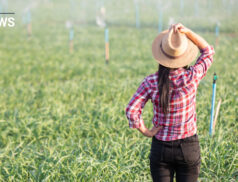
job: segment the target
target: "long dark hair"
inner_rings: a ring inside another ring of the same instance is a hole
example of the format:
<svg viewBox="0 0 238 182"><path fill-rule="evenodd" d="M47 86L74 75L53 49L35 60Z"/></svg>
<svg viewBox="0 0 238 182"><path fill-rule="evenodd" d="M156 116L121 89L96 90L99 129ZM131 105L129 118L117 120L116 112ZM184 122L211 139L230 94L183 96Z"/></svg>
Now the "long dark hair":
<svg viewBox="0 0 238 182"><path fill-rule="evenodd" d="M167 114L168 110L170 96L169 95L169 88L170 82L169 78L170 68L164 66L159 64L158 73L158 80L159 98L159 105L164 113L165 114ZM187 65L182 68L186 69L189 69L189 66Z"/></svg>
<svg viewBox="0 0 238 182"><path fill-rule="evenodd" d="M170 83L169 76L170 68L166 67L162 65L159 65L158 72L158 81L159 97L159 105L164 113L165 114L167 114L168 110L169 100L169 81Z"/></svg>

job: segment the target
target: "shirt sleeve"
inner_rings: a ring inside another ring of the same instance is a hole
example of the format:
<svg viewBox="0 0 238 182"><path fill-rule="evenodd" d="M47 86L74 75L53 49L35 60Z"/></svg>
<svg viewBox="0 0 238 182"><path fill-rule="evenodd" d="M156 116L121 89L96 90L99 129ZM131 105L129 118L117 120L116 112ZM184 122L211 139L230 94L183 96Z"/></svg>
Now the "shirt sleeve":
<svg viewBox="0 0 238 182"><path fill-rule="evenodd" d="M144 122L142 116L141 117L142 110L150 97L148 90L149 90L149 86L145 78L141 84L140 85L136 92L131 99L127 107L126 108L126 115L129 122L129 127L132 128L139 128Z"/></svg>
<svg viewBox="0 0 238 182"><path fill-rule="evenodd" d="M207 71L210 67L213 61L213 56L215 52L213 47L211 46L207 46L207 47L201 50L200 51L201 55L200 56L197 60L194 66L191 66L190 69L193 79L195 79L198 84L206 74Z"/></svg>

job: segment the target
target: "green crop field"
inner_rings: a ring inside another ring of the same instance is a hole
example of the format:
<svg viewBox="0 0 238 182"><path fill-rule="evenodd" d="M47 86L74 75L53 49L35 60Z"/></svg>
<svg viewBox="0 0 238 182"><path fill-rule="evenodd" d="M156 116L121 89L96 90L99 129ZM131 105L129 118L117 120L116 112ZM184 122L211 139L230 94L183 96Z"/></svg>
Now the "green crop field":
<svg viewBox="0 0 238 182"><path fill-rule="evenodd" d="M152 181L149 166L149 157L151 138L146 138L136 130L130 129L125 114L125 109L129 101L144 77L157 71L158 65L152 58L151 45L154 38L158 33L158 10L156 6L157 1L140 1L140 28L135 28L135 17L134 2L125 0L117 1L105 0L106 14L109 31L110 49L110 59L109 64L105 64L104 45L104 29L97 27L95 21L96 10L103 4L96 0L73 1L75 6L71 7L70 1L56 0L41 1L32 8L32 37L27 37L26 28L22 21L23 11L32 1L27 1L9 1L8 9L15 12L16 24L14 28L6 28L0 27L0 181L115 181ZM197 94L197 122L201 151L202 161L199 181L234 182L238 180L238 56L238 24L237 18L238 1L232 1L233 5L219 0L212 0L210 5L203 1L199 1L198 15L194 15L193 1L184 0L184 10L181 15L179 1L174 0L162 6L164 13L163 29L167 29L170 16L201 35L215 48L214 63L200 84ZM221 98L221 106L214 135L210 137L209 132L212 89L212 80L214 71L218 76L216 95L216 105ZM69 55L69 44L68 31L65 26L65 21L69 19L74 22L75 35L74 40L74 52ZM148 102L143 112L143 117L148 128L152 128L152 103ZM219 44L215 46L215 25L218 20L220 25Z"/></svg>

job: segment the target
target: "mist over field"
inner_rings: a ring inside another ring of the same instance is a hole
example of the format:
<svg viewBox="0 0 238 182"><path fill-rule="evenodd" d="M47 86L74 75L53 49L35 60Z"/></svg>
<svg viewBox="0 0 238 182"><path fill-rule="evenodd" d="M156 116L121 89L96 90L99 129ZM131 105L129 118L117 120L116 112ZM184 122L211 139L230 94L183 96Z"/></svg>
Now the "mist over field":
<svg viewBox="0 0 238 182"><path fill-rule="evenodd" d="M172 0L168 1L158 0L34 0L0 0L0 13L14 13L12 14L0 14L1 19L14 18L14 26L0 26L0 181L152 181L149 166L149 156L151 141L136 130L130 129L125 114L125 108L141 82L146 76L157 71L158 65L153 59L151 51L151 44L157 34L174 23L180 22L206 39L215 48L214 62L212 66L198 88L196 105L198 133L201 150L202 161L199 181L233 182L238 181L238 81L237 73L238 67L238 0ZM210 117L212 96L212 82L214 71L218 76L216 92L215 109L219 100L222 100L217 122L213 136L209 136ZM143 118L147 127L151 129L153 113L152 103L148 101L143 112ZM105 28L108 28L109 62L105 62Z"/></svg>

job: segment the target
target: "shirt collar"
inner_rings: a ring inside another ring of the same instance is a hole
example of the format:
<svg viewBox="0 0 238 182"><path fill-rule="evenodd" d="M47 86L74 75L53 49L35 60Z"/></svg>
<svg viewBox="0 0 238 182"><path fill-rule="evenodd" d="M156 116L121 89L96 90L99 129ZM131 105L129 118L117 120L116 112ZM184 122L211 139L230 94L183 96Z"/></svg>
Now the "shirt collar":
<svg viewBox="0 0 238 182"><path fill-rule="evenodd" d="M169 76L170 75L172 76L177 75L181 73L184 72L184 68L178 68L178 69L172 71L171 69Z"/></svg>

